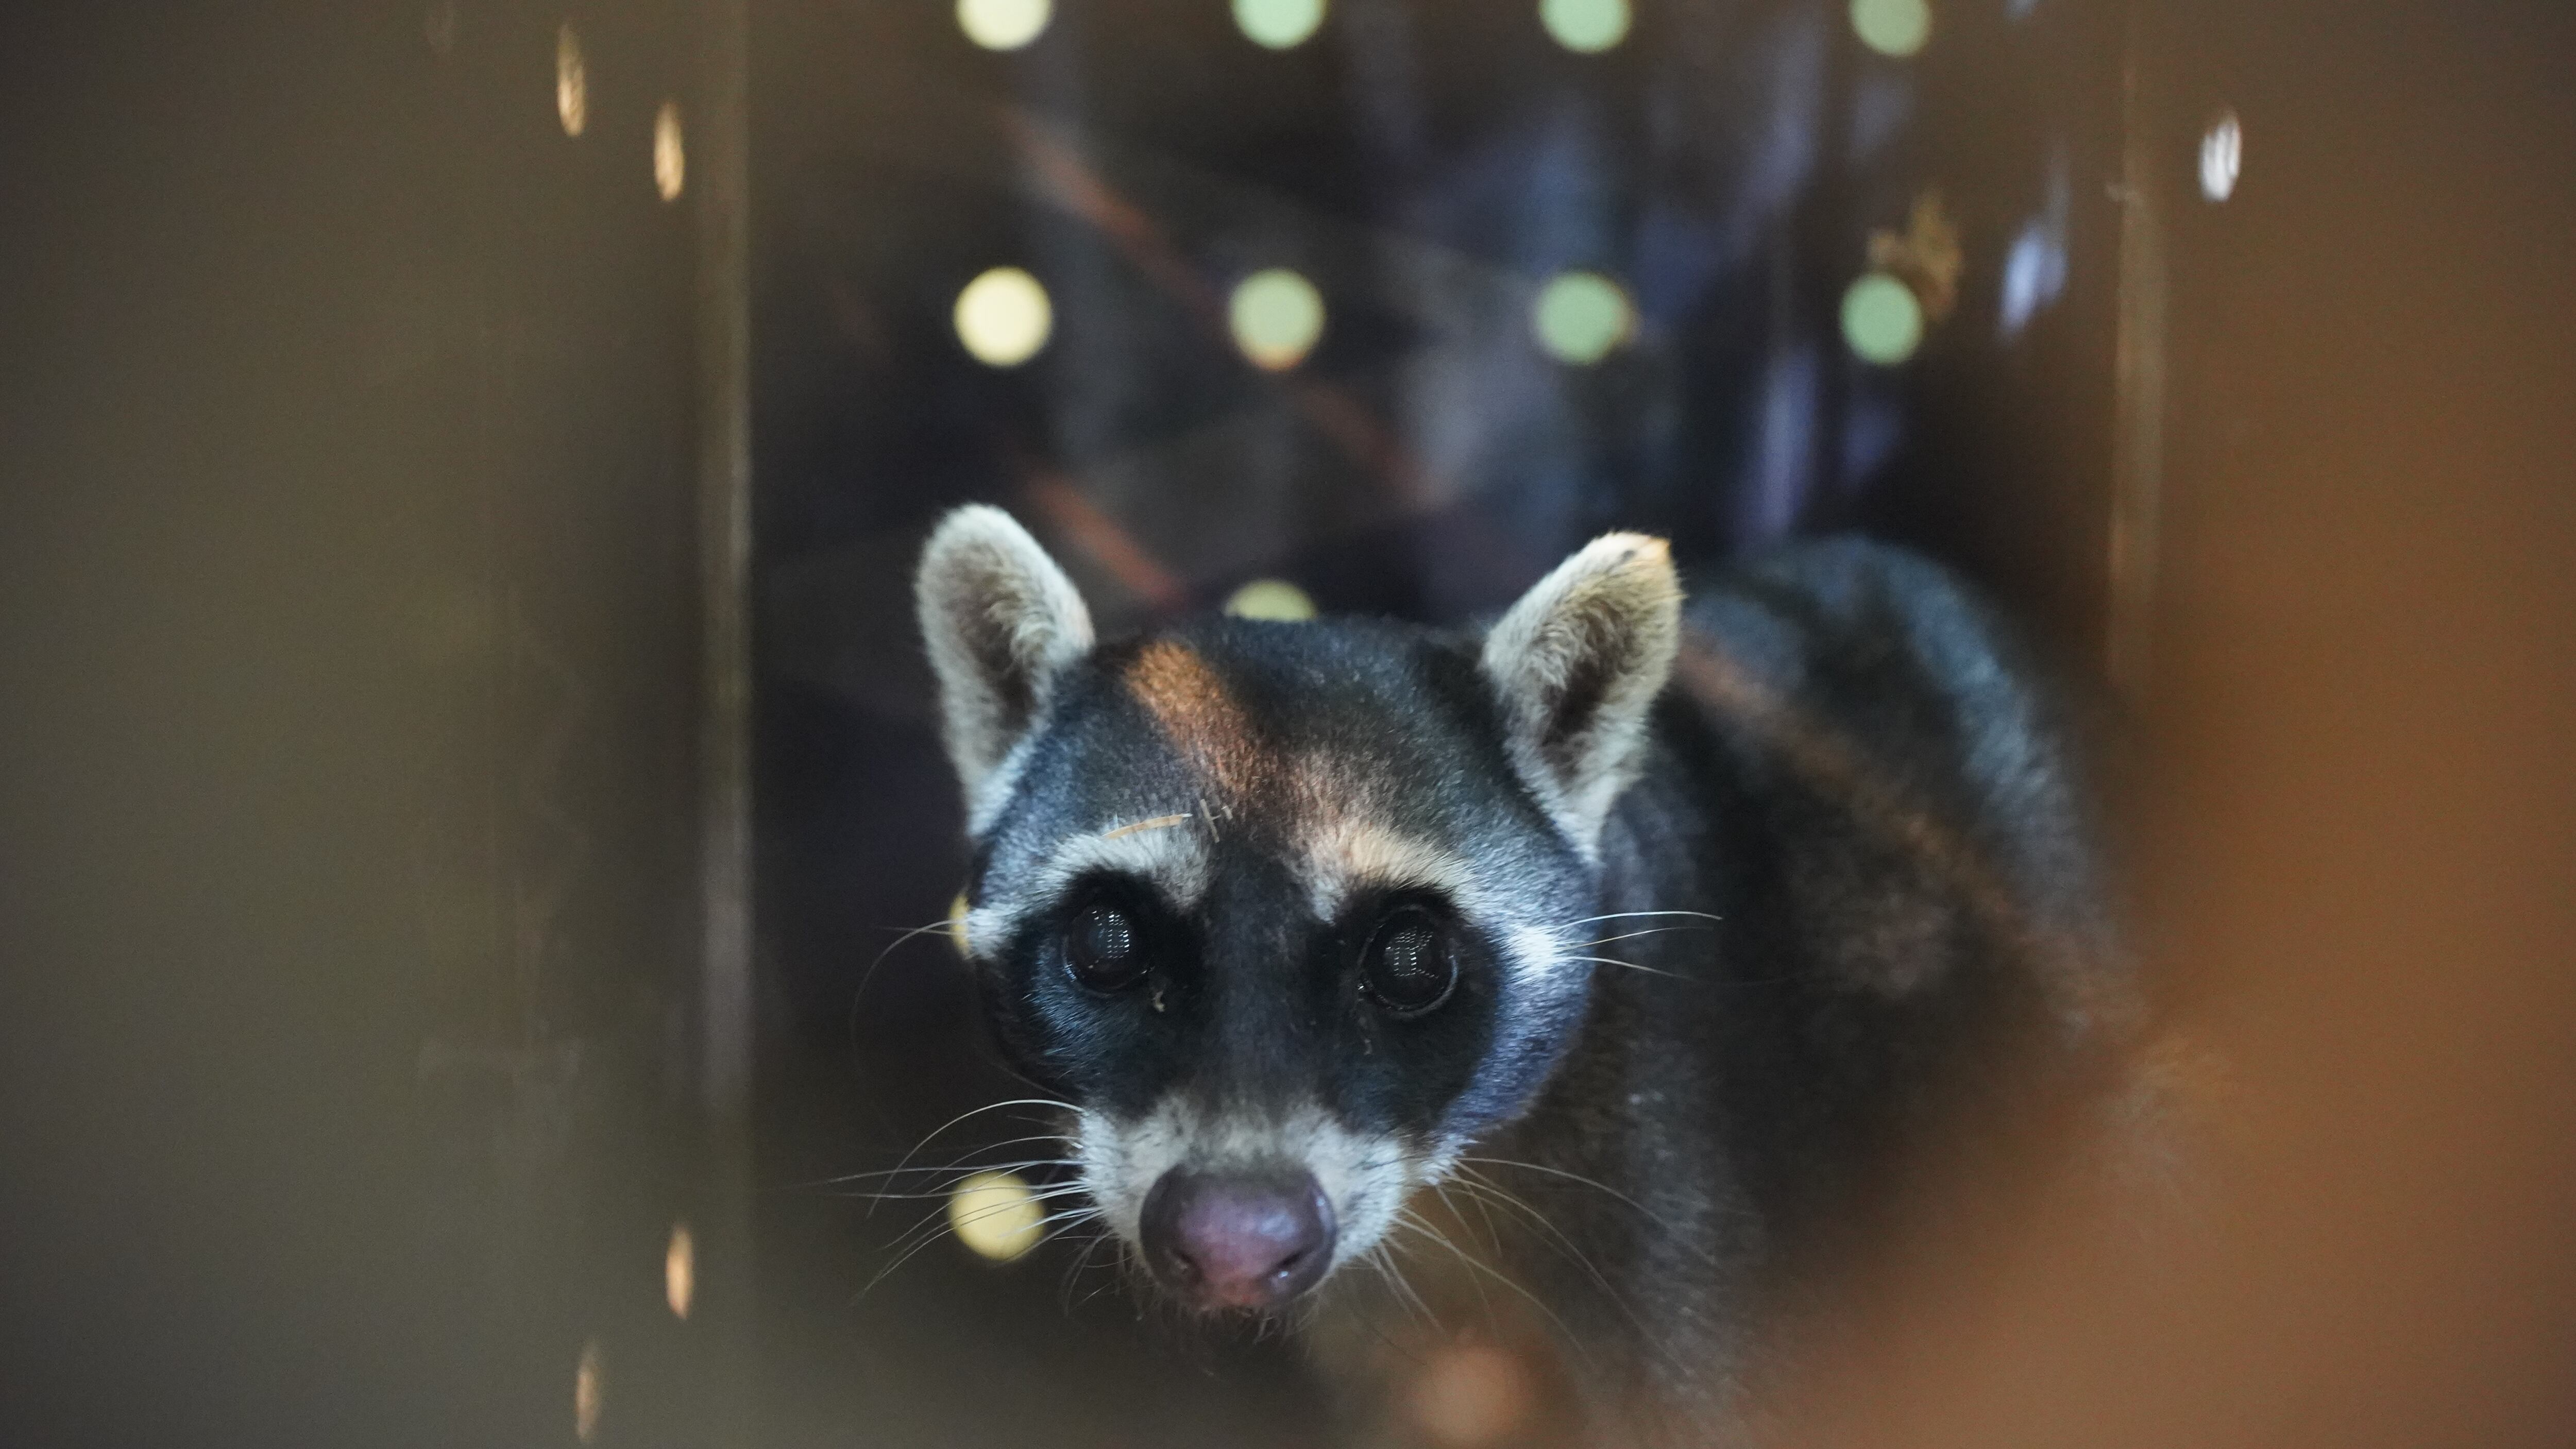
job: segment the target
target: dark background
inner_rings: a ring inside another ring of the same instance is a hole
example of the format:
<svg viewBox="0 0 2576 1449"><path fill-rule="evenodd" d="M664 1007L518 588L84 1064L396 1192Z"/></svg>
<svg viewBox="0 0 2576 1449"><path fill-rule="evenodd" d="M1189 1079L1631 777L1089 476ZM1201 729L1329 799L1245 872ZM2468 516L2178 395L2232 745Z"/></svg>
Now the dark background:
<svg viewBox="0 0 2576 1449"><path fill-rule="evenodd" d="M2576 665L2576 344L2576 20L2557 4L1950 7L1916 62L1860 52L1835 6L1640 0L1630 40L1602 58L1568 57L1516 12L1344 0L1320 38L1281 56L1243 43L1217 5L1069 4L1028 52L973 51L940 4L754 5L749 30L757 1032L748 1169L707 1107L705 759L731 684L705 663L706 312L702 167L676 203L653 194L649 132L663 99L707 121L710 8L651 3L571 11L591 61L589 126L567 138L552 104L557 10L430 4L12 7L0 35L0 1432L20 1444L571 1442L574 1365L596 1343L608 1368L600 1443L1311 1442L1308 1387L1272 1352L1173 1352L1116 1298L1061 1308L1062 1256L992 1271L942 1242L861 1298L906 1218L791 1185L891 1164L926 1130L1003 1091L936 940L879 951L944 910L960 861L902 593L920 531L953 501L1008 502L1066 556L1113 628L1285 576L1328 606L1454 619L1498 604L1591 531L1650 526L1709 563L1798 531L1868 527L1953 561L2120 699L2140 760L2124 791L2159 1026L2227 1064L2207 1229L2148 1274L2054 1218L1901 1294L1817 1422L1819 1442L2563 1443L2576 1353L2576 921ZM1929 184L1962 223L1961 303L1904 369L1857 365L1833 332L1840 290ZM1285 379L1242 365L1186 301L1272 263L1315 278L1332 311L1320 351ZM1526 289L1578 264L1622 279L1645 325L1598 369L1566 370L1526 346ZM986 370L946 330L957 287L1002 261L1049 279L1056 338L1026 369ZM2065 290L2007 339L1999 291L2012 239L2060 218ZM2199 134L2222 104L2245 119L2245 182L2219 207L2192 180ZM1107 227L1031 165L1049 136L1151 225ZM681 1219L707 1238L699 1312L662 1306L663 1245ZM2120 317L2155 302L2161 349L2123 352ZM2151 481L2155 549L2112 527ZM2149 270L2120 230L2142 198L2157 223Z"/></svg>

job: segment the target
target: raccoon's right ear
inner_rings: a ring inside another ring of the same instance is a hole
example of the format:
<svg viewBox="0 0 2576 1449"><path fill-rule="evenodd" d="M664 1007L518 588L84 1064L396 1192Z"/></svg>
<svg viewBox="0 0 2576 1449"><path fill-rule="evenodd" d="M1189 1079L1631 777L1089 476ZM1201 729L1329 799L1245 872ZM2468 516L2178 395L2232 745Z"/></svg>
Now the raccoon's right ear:
<svg viewBox="0 0 2576 1449"><path fill-rule="evenodd" d="M944 740L966 796L970 826L980 830L998 787L994 772L1041 718L1056 678L1093 647L1093 629L1087 607L1061 568L1017 522L999 508L973 504L951 512L933 531L924 552L914 588L920 622L940 688Z"/></svg>
<svg viewBox="0 0 2576 1449"><path fill-rule="evenodd" d="M1634 533L1612 533L1592 541L1531 588L1489 631L1482 650L1482 667L1500 705L1507 749L1516 770L1564 832L1588 858L1596 851L1600 827L1616 797L1636 778L1646 737L1649 710L1668 679L1679 646L1681 593L1665 540Z"/></svg>

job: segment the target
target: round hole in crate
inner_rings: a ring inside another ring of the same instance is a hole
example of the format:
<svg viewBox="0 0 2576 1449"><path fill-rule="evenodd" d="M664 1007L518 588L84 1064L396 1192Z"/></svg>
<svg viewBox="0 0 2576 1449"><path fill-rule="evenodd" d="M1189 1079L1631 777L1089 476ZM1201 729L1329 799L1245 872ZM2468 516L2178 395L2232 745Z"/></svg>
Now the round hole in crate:
<svg viewBox="0 0 2576 1449"><path fill-rule="evenodd" d="M1326 0L1233 0L1233 13L1238 26L1246 36L1262 46L1273 49L1287 49L1304 42L1318 30L1326 14Z"/></svg>
<svg viewBox="0 0 2576 1449"><path fill-rule="evenodd" d="M989 50L1003 51L1021 48L1036 39L1052 20L1052 0L957 0L956 17L961 31L975 44Z"/></svg>
<svg viewBox="0 0 2576 1449"><path fill-rule="evenodd" d="M681 112L676 101L665 101L657 111L653 137L653 173L658 194L664 202L677 201L685 186L686 162Z"/></svg>
<svg viewBox="0 0 2576 1449"><path fill-rule="evenodd" d="M1908 58L1920 52L1928 42L1932 28L1932 14L1927 0L1852 0L1850 16L1853 29L1864 44L1881 54L1897 58Z"/></svg>
<svg viewBox="0 0 2576 1449"><path fill-rule="evenodd" d="M1887 273L1874 271L1861 276L1846 290L1841 309L1841 327L1848 346L1866 362L1890 367L1912 358L1924 337L1925 321L1920 301L1906 283Z"/></svg>
<svg viewBox="0 0 2576 1449"><path fill-rule="evenodd" d="M1310 596L1295 584L1279 579L1266 578L1250 581L1234 592L1226 601L1223 612L1234 617L1283 622L1301 622L1315 618L1318 611Z"/></svg>
<svg viewBox="0 0 2576 1449"><path fill-rule="evenodd" d="M558 29L556 40L556 105L560 122L567 136L579 137L587 125L587 86L586 61L578 34L571 22L566 21ZM454 34L451 22L448 34Z"/></svg>
<svg viewBox="0 0 2576 1449"><path fill-rule="evenodd" d="M1637 317L1625 290L1609 278L1587 271L1569 271L1556 275L1543 286L1533 307L1532 325L1539 344L1552 358L1578 367L1596 364L1633 335Z"/></svg>
<svg viewBox="0 0 2576 1449"><path fill-rule="evenodd" d="M1627 0L1540 0L1539 13L1543 26L1558 43L1578 53L1598 53L1618 45L1627 35L1633 17Z"/></svg>
<svg viewBox="0 0 2576 1449"><path fill-rule="evenodd" d="M1037 1244L1044 1215L1043 1207L1025 1180L1010 1171L978 1172L959 1185L948 1200L947 1213L951 1230L964 1245L979 1256L1001 1263L1018 1258Z"/></svg>
<svg viewBox="0 0 2576 1449"><path fill-rule="evenodd" d="M1016 267L998 267L983 272L961 290L954 307L954 325L961 342L976 359L994 367L1014 367L1026 362L1044 348L1052 329L1052 305L1045 287L1027 271Z"/></svg>
<svg viewBox="0 0 2576 1449"><path fill-rule="evenodd" d="M1325 322L1325 306L1316 288L1296 271L1275 267L1252 274L1236 286L1229 301L1229 328L1236 343L1247 358L1265 370L1282 371L1302 361L1320 338Z"/></svg>

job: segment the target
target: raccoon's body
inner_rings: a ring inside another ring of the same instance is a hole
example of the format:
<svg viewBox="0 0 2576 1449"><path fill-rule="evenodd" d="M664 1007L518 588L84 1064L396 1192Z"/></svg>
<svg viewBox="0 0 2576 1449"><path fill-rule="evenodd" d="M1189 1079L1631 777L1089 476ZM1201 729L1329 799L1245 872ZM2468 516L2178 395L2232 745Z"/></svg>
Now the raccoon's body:
<svg viewBox="0 0 2576 1449"><path fill-rule="evenodd" d="M1683 597L1660 541L1612 534L1576 554L1486 632L1458 635L1386 623L1196 620L1138 640L1096 644L1078 595L1032 540L997 510L960 510L925 554L919 594L975 845L967 939L1000 1037L1022 1069L1063 1096L1088 1193L1158 1286L1191 1308L1292 1318L1354 1380L1448 1328L1550 1343L1595 1443L1721 1441L1800 1264L1883 1190L1903 1146L1953 1106L2078 1064L2116 1004L2082 809L2058 723L1987 617L1931 565L1868 543L1817 544Z"/></svg>

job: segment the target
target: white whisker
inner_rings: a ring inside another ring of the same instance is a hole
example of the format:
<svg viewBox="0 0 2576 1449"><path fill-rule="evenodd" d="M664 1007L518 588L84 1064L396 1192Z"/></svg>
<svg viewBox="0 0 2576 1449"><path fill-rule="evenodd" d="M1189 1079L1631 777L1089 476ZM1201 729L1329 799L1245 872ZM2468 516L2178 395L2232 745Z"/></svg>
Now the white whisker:
<svg viewBox="0 0 2576 1449"><path fill-rule="evenodd" d="M1713 926L1692 923L1690 924L1650 927L1595 939L1575 944L1582 948L1589 948L1659 934L1681 931L1713 931Z"/></svg>
<svg viewBox="0 0 2576 1449"><path fill-rule="evenodd" d="M1023 1098L993 1103L959 1114L920 1139L898 1164L894 1171L900 1173L923 1148L942 1134L963 1122L983 1113L1021 1106L1037 1106L1078 1113L1079 1109L1072 1104L1049 1098Z"/></svg>
<svg viewBox="0 0 2576 1449"><path fill-rule="evenodd" d="M1695 982L1701 979L1679 973L1638 964L1616 958L1582 955L1558 957L1559 961L1588 962L1620 967L1646 974L1678 980Z"/></svg>
<svg viewBox="0 0 2576 1449"><path fill-rule="evenodd" d="M1401 1226L1430 1240L1450 1252L1473 1271L1484 1273L1520 1295L1548 1319L1569 1346L1588 1361L1591 1356L1589 1350L1554 1311L1537 1295L1506 1274L1466 1252L1408 1209L1399 1209L1396 1220Z"/></svg>
<svg viewBox="0 0 2576 1449"><path fill-rule="evenodd" d="M1576 926L1610 920L1670 916L1693 917L1710 921L1721 921L1725 918L1712 913L1686 910L1648 910L1610 913L1561 922L1562 926Z"/></svg>

